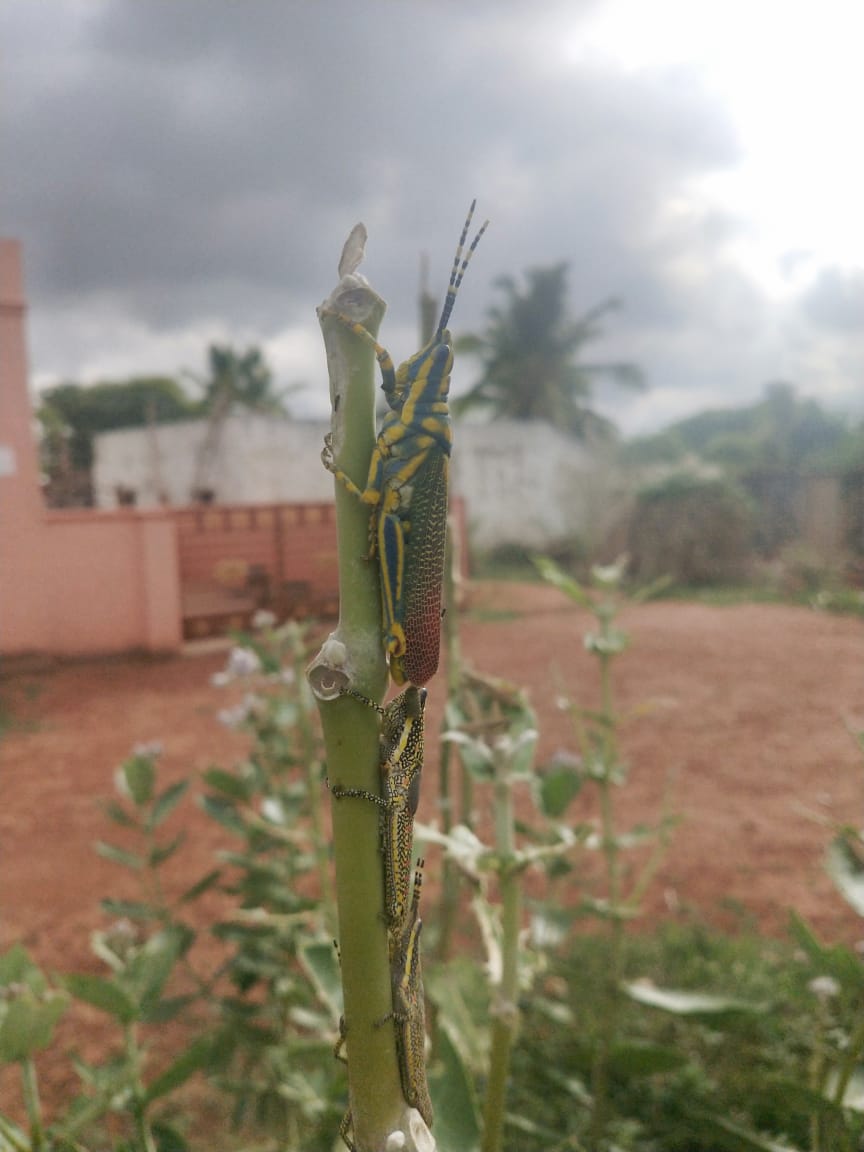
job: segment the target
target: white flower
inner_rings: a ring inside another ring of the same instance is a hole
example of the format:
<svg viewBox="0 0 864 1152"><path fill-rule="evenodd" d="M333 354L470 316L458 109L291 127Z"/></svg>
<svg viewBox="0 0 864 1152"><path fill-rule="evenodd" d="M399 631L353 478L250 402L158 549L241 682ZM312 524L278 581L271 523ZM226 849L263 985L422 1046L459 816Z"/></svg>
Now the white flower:
<svg viewBox="0 0 864 1152"><path fill-rule="evenodd" d="M250 676L259 672L261 667L259 658L253 650L239 646L235 646L230 653L226 671L230 676L237 678Z"/></svg>
<svg viewBox="0 0 864 1152"><path fill-rule="evenodd" d="M235 679L247 677L257 674L261 669L260 661L254 650L240 646L236 646L231 649L226 666L222 671L218 672L211 677L211 684L215 687L224 687Z"/></svg>
<svg viewBox="0 0 864 1152"><path fill-rule="evenodd" d="M264 609L259 609L254 614L252 618L252 627L257 630L264 630L271 629L276 625L277 619L275 614L271 611Z"/></svg>
<svg viewBox="0 0 864 1152"><path fill-rule="evenodd" d="M808 984L808 988L820 1001L825 1002L836 997L840 991L840 986L838 981L832 977L827 975L823 975L814 978Z"/></svg>
<svg viewBox="0 0 864 1152"><path fill-rule="evenodd" d="M260 710L263 703L263 699L254 693L247 693L242 701L235 706L221 709L217 714L218 721L226 727L238 728L251 716Z"/></svg>

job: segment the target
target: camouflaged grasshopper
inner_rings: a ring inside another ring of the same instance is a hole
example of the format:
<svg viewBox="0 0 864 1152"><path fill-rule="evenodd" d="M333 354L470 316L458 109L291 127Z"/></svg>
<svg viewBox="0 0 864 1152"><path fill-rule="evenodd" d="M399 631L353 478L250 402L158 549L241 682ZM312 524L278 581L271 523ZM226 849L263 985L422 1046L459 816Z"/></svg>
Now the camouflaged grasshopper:
<svg viewBox="0 0 864 1152"><path fill-rule="evenodd" d="M403 1095L406 1102L418 1110L429 1128L433 1123L433 1110L427 1084L425 1060L425 1001L422 979L420 945L422 922L419 917L419 903L422 880L423 861L419 859L414 881L414 888L410 912L400 932L392 932L390 938L390 956L393 1009L391 1016L395 1025L397 1051Z"/></svg>
<svg viewBox="0 0 864 1152"><path fill-rule="evenodd" d="M422 922L418 916L424 860L417 861L411 907L400 929L390 931L388 936L393 1010L376 1023L382 1025L392 1019L394 1023L397 1054L403 1097L409 1106L417 1109L428 1127L432 1127L434 1116L426 1075L425 1052L425 998L422 980L420 941ZM353 1117L349 1107L340 1123L340 1135L351 1152L358 1152L353 1137ZM347 1026L343 1016L339 1023L339 1037L334 1049L334 1057L345 1062L342 1052L347 1039Z"/></svg>
<svg viewBox="0 0 864 1152"><path fill-rule="evenodd" d="M322 308L318 314L335 318L373 348L382 372L382 387L390 410L384 416L372 455L366 483L362 489L334 464L330 439L325 440L322 462L349 491L371 507L369 555L379 558L384 642L394 683L422 686L436 673L439 657L449 475L452 435L448 398L454 357L448 324L466 268L489 222L484 223L462 258L476 201L472 201L458 244L441 317L430 342L396 369L389 353L363 326L335 310Z"/></svg>
<svg viewBox="0 0 864 1152"><path fill-rule="evenodd" d="M383 796L362 789L344 788L338 785L331 785L332 795L337 798L356 797L371 801L381 808L381 841L385 867L385 917L390 928L398 928L405 918L410 887L413 843L413 824L419 801L424 752L424 714L427 692L412 685L382 708L361 694L351 691L345 693L375 709L381 716L379 763Z"/></svg>

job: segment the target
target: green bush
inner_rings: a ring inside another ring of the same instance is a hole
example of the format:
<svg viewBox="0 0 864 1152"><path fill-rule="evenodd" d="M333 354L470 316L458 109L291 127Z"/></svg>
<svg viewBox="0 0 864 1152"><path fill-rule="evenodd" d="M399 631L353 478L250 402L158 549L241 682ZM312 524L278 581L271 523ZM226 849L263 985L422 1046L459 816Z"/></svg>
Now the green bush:
<svg viewBox="0 0 864 1152"><path fill-rule="evenodd" d="M637 495L628 534L628 545L632 574L640 581L669 577L674 584L697 585L737 582L745 578L749 567L752 512L745 495L729 481L718 479L707 480L686 476L673 476L660 484L641 490Z"/></svg>

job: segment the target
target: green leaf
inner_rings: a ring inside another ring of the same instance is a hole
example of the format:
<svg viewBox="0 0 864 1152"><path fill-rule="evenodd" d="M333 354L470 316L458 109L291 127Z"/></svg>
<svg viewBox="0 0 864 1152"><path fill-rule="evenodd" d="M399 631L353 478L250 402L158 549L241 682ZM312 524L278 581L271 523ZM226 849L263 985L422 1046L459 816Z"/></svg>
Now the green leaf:
<svg viewBox="0 0 864 1152"><path fill-rule="evenodd" d="M129 964L126 973L138 997L142 1014L146 1018L157 1009L161 993L177 959L187 944L190 932L172 928L150 938Z"/></svg>
<svg viewBox="0 0 864 1152"><path fill-rule="evenodd" d="M148 856L148 862L151 867L158 867L172 856L184 842L186 838L186 832L181 830L171 841L166 844L158 846L152 849Z"/></svg>
<svg viewBox="0 0 864 1152"><path fill-rule="evenodd" d="M189 1152L189 1145L184 1135L175 1127L163 1121L157 1121L151 1127L156 1144L157 1152Z"/></svg>
<svg viewBox="0 0 864 1152"><path fill-rule="evenodd" d="M480 1146L480 1118L472 1079L448 1033L446 1020L442 1020L442 1026L439 1030L437 1060L429 1080L429 1088L436 1116L435 1134L440 1152L475 1152Z"/></svg>
<svg viewBox="0 0 864 1152"><path fill-rule="evenodd" d="M330 1010L331 1015L334 1019L341 1015L343 1008L341 974L335 947L332 943L321 941L301 946L298 956L301 965L317 993L319 998Z"/></svg>
<svg viewBox="0 0 864 1152"><path fill-rule="evenodd" d="M131 919L143 921L160 918L160 912L153 906L144 902L106 898L101 901L102 910L108 915L120 918L125 917Z"/></svg>
<svg viewBox="0 0 864 1152"><path fill-rule="evenodd" d="M801 1152L798 1148L784 1143L782 1144L762 1134L744 1127L718 1115L704 1114L700 1116L700 1122L709 1132L711 1126L723 1133L730 1135L734 1138L735 1143L731 1145L738 1152Z"/></svg>
<svg viewBox="0 0 864 1152"><path fill-rule="evenodd" d="M624 991L636 1002L680 1016L707 1017L719 1017L742 1013L753 1014L762 1014L768 1010L768 1005L763 1003L749 1002L733 997L664 989L651 985L634 982L624 984Z"/></svg>
<svg viewBox="0 0 864 1152"><path fill-rule="evenodd" d="M154 1024L164 1023L175 1019L197 998L192 994L187 994L161 999L147 1011L145 1017L147 1023Z"/></svg>
<svg viewBox="0 0 864 1152"><path fill-rule="evenodd" d="M39 969L34 963L25 949L20 944L16 944L0 957L0 988L10 984L19 984L24 983L38 991L45 986L45 981Z"/></svg>
<svg viewBox="0 0 864 1152"><path fill-rule="evenodd" d="M63 983L75 998L106 1012L124 1024L133 1022L138 1017L138 1007L128 994L114 981L90 974L68 974L63 979Z"/></svg>
<svg viewBox="0 0 864 1152"><path fill-rule="evenodd" d="M122 865L132 870L139 871L144 868L144 861L141 856L105 842L97 841L95 845L95 850L100 856Z"/></svg>
<svg viewBox="0 0 864 1152"><path fill-rule="evenodd" d="M206 813L223 826L240 835L245 835L246 830L244 821L233 803L220 797L207 795L203 797L201 803Z"/></svg>
<svg viewBox="0 0 864 1152"><path fill-rule="evenodd" d="M560 818L581 789L582 783L581 763L562 760L558 760L547 767L539 778L539 807L544 814L553 819Z"/></svg>
<svg viewBox="0 0 864 1152"><path fill-rule="evenodd" d="M148 803L152 797L155 780L155 767L153 759L148 756L134 756L124 762L123 767L123 772L127 788L135 804L140 807Z"/></svg>
<svg viewBox="0 0 864 1152"><path fill-rule="evenodd" d="M203 778L206 784L215 791L219 792L232 799L242 801L248 800L253 790L252 783L239 777L235 774L218 768L210 768L203 773Z"/></svg>
<svg viewBox="0 0 864 1152"><path fill-rule="evenodd" d="M213 1037L203 1036L197 1039L162 1073L150 1084L145 1093L145 1103L149 1103L168 1094L187 1081L193 1073L210 1065L213 1048Z"/></svg>
<svg viewBox="0 0 864 1152"><path fill-rule="evenodd" d="M826 867L838 890L858 915L864 918L864 847L857 838L853 839L849 834L841 834L834 839L827 852Z"/></svg>
<svg viewBox="0 0 864 1152"><path fill-rule="evenodd" d="M544 580L560 590L576 603L584 607L590 607L592 602L589 594L577 581L567 576L557 564L547 557L537 556L533 561L539 573Z"/></svg>
<svg viewBox="0 0 864 1152"><path fill-rule="evenodd" d="M673 1071L688 1064L687 1058L676 1049L649 1043L630 1042L620 1044L614 1047L610 1055L610 1068L613 1074L622 1078L646 1076Z"/></svg>
<svg viewBox="0 0 864 1152"><path fill-rule="evenodd" d="M175 808L187 791L189 786L189 780L181 780L163 791L155 801L147 822L150 828L154 829L160 826Z"/></svg>
<svg viewBox="0 0 864 1152"><path fill-rule="evenodd" d="M121 805L115 801L111 800L106 802L102 805L103 810L108 817L120 826L128 828L138 828L139 824L135 816L131 814Z"/></svg>
<svg viewBox="0 0 864 1152"><path fill-rule="evenodd" d="M842 1108L820 1091L797 1079L773 1077L765 1083L765 1095L774 1108L782 1109L782 1114L809 1117L813 1115L834 1116L838 1122L842 1122ZM832 1087L837 1085L833 1073L829 1073L827 1091L830 1095Z"/></svg>
<svg viewBox="0 0 864 1152"><path fill-rule="evenodd" d="M219 879L222 873L222 869L214 869L208 873L183 893L179 900L180 903L187 903L193 901L212 887Z"/></svg>
<svg viewBox="0 0 864 1152"><path fill-rule="evenodd" d="M819 973L832 975L848 989L860 989L864 980L864 974L859 957L851 950L842 945L826 946L821 943L806 923L794 911L790 917L790 930L798 944L807 955Z"/></svg>
<svg viewBox="0 0 864 1152"><path fill-rule="evenodd" d="M864 1112L864 1071L859 1067L850 1077L845 1087L841 1104L843 1108L850 1109L860 1113ZM838 1069L834 1069L829 1075L826 1085L826 1094L830 1097L832 1104L839 1087Z"/></svg>
<svg viewBox="0 0 864 1152"><path fill-rule="evenodd" d="M437 1006L442 1024L450 1029L451 1039L457 1046L462 1060L468 1068L481 1068L488 1065L489 1053L489 1010L490 992L488 979L482 967L466 957L458 957L450 960L446 966L432 966L424 975L425 988L430 1000Z"/></svg>
<svg viewBox="0 0 864 1152"><path fill-rule="evenodd" d="M64 993L51 991L38 998L28 991L8 1002L0 1020L0 1062L14 1062L28 1058L51 1043L54 1027L68 1006L68 998Z"/></svg>

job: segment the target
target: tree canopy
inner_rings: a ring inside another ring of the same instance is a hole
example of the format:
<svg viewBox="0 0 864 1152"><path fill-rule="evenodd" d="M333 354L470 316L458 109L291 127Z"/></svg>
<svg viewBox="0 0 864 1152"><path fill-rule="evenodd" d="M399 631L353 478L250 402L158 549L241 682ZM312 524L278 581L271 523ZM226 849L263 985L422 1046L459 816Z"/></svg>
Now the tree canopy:
<svg viewBox="0 0 864 1152"><path fill-rule="evenodd" d="M496 417L547 421L583 439L605 438L614 433L614 424L592 408L594 385L603 376L622 386L642 387L642 372L633 363L583 360L586 347L602 335L602 320L619 305L610 298L574 320L567 313L567 263L532 269L526 273L524 287L507 275L496 282L504 299L490 308L485 332L461 338L458 350L479 356L482 367L480 377L464 396L453 399L452 406L457 415L478 407L488 410Z"/></svg>
<svg viewBox="0 0 864 1152"><path fill-rule="evenodd" d="M286 413L285 392L274 389L273 375L260 349L254 345L239 353L230 345L212 344L208 350L208 373L204 378L192 377L203 390L202 411L209 415L238 407L269 414Z"/></svg>
<svg viewBox="0 0 864 1152"><path fill-rule="evenodd" d="M799 397L793 385L778 381L766 385L762 399L754 404L727 409L704 411L675 423L654 436L640 438L625 446L624 457L632 463L676 462L691 453L735 473L820 466L837 462L845 455L854 436L843 417L826 411L816 400Z"/></svg>
<svg viewBox="0 0 864 1152"><path fill-rule="evenodd" d="M225 419L237 406L264 413L285 413L284 391L275 390L272 373L259 348L253 346L239 352L230 345L212 345L208 348L206 376L196 379L202 395L195 399L173 376L142 376L123 381L100 382L90 385L64 383L43 392L37 412L42 428L41 456L43 469L52 483L62 486L74 475L86 474L93 466L95 435L120 428L143 427L206 417L209 425L205 443L211 457Z"/></svg>
<svg viewBox="0 0 864 1152"><path fill-rule="evenodd" d="M87 386L71 383L64 383L43 392L37 414L42 426L45 439L52 442L62 439L68 442L68 463L73 469L89 470L93 461L93 439L97 433L120 428L142 426L150 422L161 423L193 418L201 412L201 404L191 399L175 378L160 377L137 377L126 381L97 383Z"/></svg>

